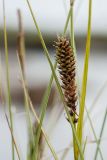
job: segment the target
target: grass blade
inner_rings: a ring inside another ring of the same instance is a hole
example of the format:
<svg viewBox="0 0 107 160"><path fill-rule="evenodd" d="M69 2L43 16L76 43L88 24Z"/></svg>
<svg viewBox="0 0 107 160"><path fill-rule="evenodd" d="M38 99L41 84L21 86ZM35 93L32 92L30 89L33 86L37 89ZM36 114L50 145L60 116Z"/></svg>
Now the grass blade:
<svg viewBox="0 0 107 160"><path fill-rule="evenodd" d="M92 122L90 116L86 107L85 108L89 122L90 122L91 129L92 129L95 140L98 148L98 150L100 154L101 159L103 160L103 156L99 146L98 143L99 142L96 135Z"/></svg>
<svg viewBox="0 0 107 160"><path fill-rule="evenodd" d="M8 118L6 114L5 113L6 120L11 134L12 140L14 144L18 158L20 160L21 160L19 153L18 148L16 144L15 138L14 138L12 130L10 126Z"/></svg>
<svg viewBox="0 0 107 160"><path fill-rule="evenodd" d="M48 102L50 93L51 92L51 88L53 80L53 76L51 76L51 78L47 88L44 95L40 108L41 109L40 122L39 126L38 127L37 133L35 146L36 158L38 157L38 150L37 152L38 148L38 145L41 132L41 128L43 121L45 115ZM56 67L56 63L54 67L55 69Z"/></svg>
<svg viewBox="0 0 107 160"><path fill-rule="evenodd" d="M97 144L97 146L95 154L94 160L97 160L97 157L100 144L103 133L105 124L106 124L107 112L107 107L106 110L103 121L100 133L99 140Z"/></svg>
<svg viewBox="0 0 107 160"><path fill-rule="evenodd" d="M25 81L25 79L23 77L23 73L22 73L20 61L19 60L19 65L21 74L22 86L25 94L29 102L30 107L33 114L36 119L36 120L39 126L40 122L40 121L37 115L33 105L30 98L27 88ZM48 146L49 146L51 152L55 160L58 160L57 156L52 146L49 141L47 136L42 126L41 129L41 130L44 136Z"/></svg>
<svg viewBox="0 0 107 160"><path fill-rule="evenodd" d="M66 22L64 29L63 36L65 36L67 29L69 21L69 20L71 16L72 7L70 7L69 11Z"/></svg>
<svg viewBox="0 0 107 160"><path fill-rule="evenodd" d="M23 73L24 78L25 76L25 43L24 34L24 30L22 21L22 17L21 10L19 9L17 10L18 20L18 27L19 29L17 39L17 48L19 56L21 62L21 66Z"/></svg>
<svg viewBox="0 0 107 160"><path fill-rule="evenodd" d="M2 80L2 68L1 55L1 51L0 53L0 101L3 106L4 104L4 98L3 93Z"/></svg>
<svg viewBox="0 0 107 160"><path fill-rule="evenodd" d="M85 150L87 142L87 137L86 137L83 147L83 155L85 152ZM79 155L79 160L80 160L80 156Z"/></svg>
<svg viewBox="0 0 107 160"><path fill-rule="evenodd" d="M35 147L36 149L37 150L37 146L38 144L41 131L41 128L45 114L48 101L50 93L53 80L53 74L52 74L47 88L44 95L40 108L41 108L41 109L40 124L38 128L36 140L36 144ZM70 7L70 11L69 11L65 25L64 32L63 34L65 34L68 26L68 24L70 17L71 12L71 8ZM57 63L57 61L54 66L54 71L56 69ZM36 150L36 153L38 152Z"/></svg>
<svg viewBox="0 0 107 160"><path fill-rule="evenodd" d="M92 0L89 0L89 7L88 22L88 29L87 34L86 49L85 55L84 66L84 70L83 74L82 87L81 93L80 104L80 108L79 119L77 127L77 133L79 140L79 141L81 145L82 139L82 135L83 123L84 111L85 103L86 93L87 83L88 69L89 57L90 53L90 49L91 35L91 26L92 10ZM78 154L78 149L77 151L77 156Z"/></svg>
<svg viewBox="0 0 107 160"><path fill-rule="evenodd" d="M22 21L22 17L20 9L17 10L18 18L19 30L17 40L17 45L18 55L17 53L18 57L19 62L20 61L22 73L23 79L25 79L26 82L25 67L25 43L24 34L24 30ZM24 92L24 104L26 113L26 117L28 124L27 122L28 126L28 130L30 139L33 146L34 148L35 143L34 139L33 128L31 119L29 107L29 103L27 98ZM25 85L27 85L26 83Z"/></svg>
<svg viewBox="0 0 107 160"><path fill-rule="evenodd" d="M76 52L75 45L74 40L75 42L74 37L74 26L73 13L74 3L71 3L70 7L71 5L71 12L70 25L70 33L71 45L73 49L74 55L76 56ZM74 159L77 160L78 159L76 151L78 149L76 144L74 134L73 136L73 143L74 155ZM74 124L75 130L76 128L76 124ZM75 120L75 116L74 114L74 118ZM76 58L77 57L75 57L75 58Z"/></svg>
<svg viewBox="0 0 107 160"><path fill-rule="evenodd" d="M107 86L107 82L106 80L99 90L96 96L89 109L89 114L91 114L97 103L97 100L99 100L102 94ZM85 117L84 122L85 124L87 121L87 117Z"/></svg>
<svg viewBox="0 0 107 160"><path fill-rule="evenodd" d="M83 153L85 153L85 149L87 144L87 137L86 137L83 148Z"/></svg>
<svg viewBox="0 0 107 160"><path fill-rule="evenodd" d="M13 122L12 117L11 104L11 100L10 85L10 81L9 72L9 68L8 53L8 49L7 34L6 24L5 9L5 1L3 0L3 13L4 27L4 38L5 52L5 57L6 71L6 75L7 89L7 98L8 104L9 114L11 129L13 133ZM12 140L12 160L14 160L14 144Z"/></svg>

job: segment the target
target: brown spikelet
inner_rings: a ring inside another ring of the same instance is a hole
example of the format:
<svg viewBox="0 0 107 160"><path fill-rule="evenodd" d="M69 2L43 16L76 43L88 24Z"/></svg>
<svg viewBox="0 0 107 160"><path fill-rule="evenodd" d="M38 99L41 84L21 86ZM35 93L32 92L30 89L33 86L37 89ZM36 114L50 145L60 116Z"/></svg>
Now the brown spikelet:
<svg viewBox="0 0 107 160"><path fill-rule="evenodd" d="M65 98L66 104L69 109L69 111L70 115L75 117L74 115L76 114L77 98L78 100L77 94L76 77L75 59L73 52L73 50L70 45L69 41L64 37L58 37L57 42L55 42L56 52L56 58L58 65L60 76L60 77L62 81L62 86ZM77 121L77 118L74 118L74 123L78 122Z"/></svg>

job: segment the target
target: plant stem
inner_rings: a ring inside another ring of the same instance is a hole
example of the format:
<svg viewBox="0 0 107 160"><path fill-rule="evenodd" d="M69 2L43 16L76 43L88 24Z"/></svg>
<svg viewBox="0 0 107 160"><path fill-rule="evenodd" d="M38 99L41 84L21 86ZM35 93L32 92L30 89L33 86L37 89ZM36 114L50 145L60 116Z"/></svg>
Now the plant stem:
<svg viewBox="0 0 107 160"><path fill-rule="evenodd" d="M7 35L6 24L5 9L5 1L3 0L3 15L4 19L3 17L4 21L4 38L5 52L5 56L6 70L6 74L7 88L7 98L9 111L10 125L12 132L13 134L13 122L12 118L11 103L11 97L10 88L10 84L9 69L8 54L8 50L7 39ZM12 144L12 160L14 160L14 144L12 140L12 136L11 138Z"/></svg>
<svg viewBox="0 0 107 160"><path fill-rule="evenodd" d="M88 29L87 34L86 49L84 63L84 70L83 74L82 87L81 93L80 106L80 110L78 123L77 128L77 133L79 140L79 141L81 145L82 146L81 142L82 143L83 128L83 124L84 110L85 106L86 92L87 84L88 70L89 58L90 54L90 50L91 36L91 26L92 10L92 0L89 0L89 7L88 22ZM80 156L78 155L79 153L77 149L77 151L77 155Z"/></svg>
<svg viewBox="0 0 107 160"><path fill-rule="evenodd" d="M73 13L74 3L70 3L71 11L70 25L70 33L71 45L73 49L73 52L76 58L76 51L75 46L74 33L74 22ZM76 150L77 152L77 147L74 135L73 133L73 143L74 155L74 159L77 160L78 159L77 154ZM74 124L75 129L76 131L76 124ZM73 118L75 119L75 114Z"/></svg>
<svg viewBox="0 0 107 160"><path fill-rule="evenodd" d="M63 36L65 36L67 29L69 21L69 20L71 16L72 7L70 5L70 8L67 18L64 29Z"/></svg>
<svg viewBox="0 0 107 160"><path fill-rule="evenodd" d="M11 134L12 140L14 144L18 158L20 160L21 160L19 153L18 148L16 144L16 143L12 130L11 131L11 126L10 126L8 118L6 114L5 115L9 129Z"/></svg>

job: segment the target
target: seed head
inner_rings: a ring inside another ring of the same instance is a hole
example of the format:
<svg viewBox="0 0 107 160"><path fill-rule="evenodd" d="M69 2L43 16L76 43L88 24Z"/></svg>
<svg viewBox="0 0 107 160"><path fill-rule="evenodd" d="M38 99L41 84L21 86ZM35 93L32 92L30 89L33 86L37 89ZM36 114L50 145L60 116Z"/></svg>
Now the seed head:
<svg viewBox="0 0 107 160"><path fill-rule="evenodd" d="M72 47L70 45L69 40L68 40L64 37L58 37L57 40L57 42L55 42L56 54L56 58L58 65L60 76L60 77L62 81L62 86L65 98L65 101L67 106L69 110L70 115L76 117L74 116L76 113L77 101L78 97L77 94L76 77L76 65L75 56L74 56ZM77 118L74 118L74 123L78 122L77 121Z"/></svg>

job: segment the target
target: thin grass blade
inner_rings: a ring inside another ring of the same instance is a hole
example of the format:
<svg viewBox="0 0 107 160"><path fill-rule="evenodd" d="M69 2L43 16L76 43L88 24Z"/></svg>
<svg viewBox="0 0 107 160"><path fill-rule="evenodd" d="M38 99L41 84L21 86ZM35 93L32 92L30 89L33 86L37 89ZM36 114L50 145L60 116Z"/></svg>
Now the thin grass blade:
<svg viewBox="0 0 107 160"><path fill-rule="evenodd" d="M98 142L99 142L96 135L92 122L91 118L90 117L89 113L86 107L85 108L89 122L94 136L98 149L98 150L100 154L101 159L103 160L103 155L99 146Z"/></svg>
<svg viewBox="0 0 107 160"><path fill-rule="evenodd" d="M18 158L20 160L21 160L18 149L14 136L10 125L9 122L7 115L5 113L6 120L11 134L12 140L14 144Z"/></svg>
<svg viewBox="0 0 107 160"><path fill-rule="evenodd" d="M22 21L22 17L21 10L19 9L17 10L18 18L18 24L19 30L17 38L17 52L19 62L20 60L22 75L26 82L25 67L25 43L24 34L24 30ZM35 144L34 138L33 129L31 117L29 107L29 102L24 92L24 104L26 113L26 117L28 124L27 122L28 126L28 132L33 148ZM27 84L26 85L27 87Z"/></svg>
<svg viewBox="0 0 107 160"><path fill-rule="evenodd" d="M88 29L87 34L86 49L84 63L84 69L83 73L82 88L81 93L80 104L80 108L79 119L77 127L77 134L79 139L80 145L82 141L82 136L83 132L82 134L83 126L83 121L84 113L85 101L86 95L87 81L88 71L88 67L90 52L91 35L91 27L92 11L92 0L89 0L89 7L88 22ZM77 156L78 154L78 149L77 151Z"/></svg>
<svg viewBox="0 0 107 160"><path fill-rule="evenodd" d="M44 95L40 108L41 109L40 122L39 126L38 127L37 133L35 146L36 156L37 158L38 154L37 155L38 151L37 153L38 147L38 145L41 132L41 128L43 121L45 115L48 102L50 93L51 92L51 88L53 80L53 76L51 76L51 78L47 88ZM55 69L56 67L56 63L54 67Z"/></svg>
<svg viewBox="0 0 107 160"><path fill-rule="evenodd" d="M8 49L7 34L6 23L5 8L5 1L3 0L3 13L4 27L4 38L5 52L5 58L6 72L6 76L7 90L7 100L9 112L9 116L11 128L11 129L13 133L13 122L12 117L11 104L11 100L10 85L10 79L9 66L8 53ZM12 140L11 139L12 143L12 160L14 160L14 144Z"/></svg>
<svg viewBox="0 0 107 160"><path fill-rule="evenodd" d="M22 73L20 61L19 60L19 64L21 75L22 85L24 92L26 96L29 101L29 104L32 112L39 126L40 122L40 121L35 110L29 95L28 90L27 90L25 81L23 77L23 73ZM41 130L44 136L48 146L49 146L51 152L55 160L58 160L57 156L52 146L49 141L47 136L42 126L41 129Z"/></svg>
<svg viewBox="0 0 107 160"><path fill-rule="evenodd" d="M96 150L94 160L97 160L97 157L99 149L100 144L102 137L104 129L106 123L107 113L107 107L106 110L103 121L100 133L99 139Z"/></svg>

